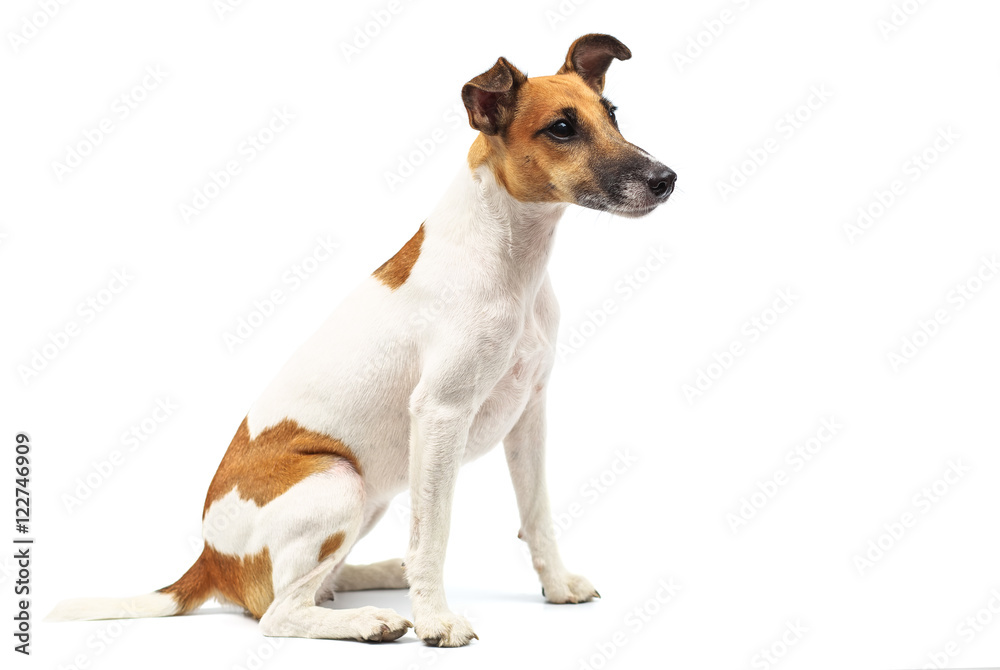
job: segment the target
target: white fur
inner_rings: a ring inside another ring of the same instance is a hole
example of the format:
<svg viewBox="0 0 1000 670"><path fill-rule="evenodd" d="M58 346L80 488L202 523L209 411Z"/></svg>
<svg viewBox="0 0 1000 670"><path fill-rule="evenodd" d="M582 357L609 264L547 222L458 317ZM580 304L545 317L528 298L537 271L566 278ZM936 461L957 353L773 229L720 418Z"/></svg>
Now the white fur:
<svg viewBox="0 0 1000 670"><path fill-rule="evenodd" d="M381 562L365 565L343 565L336 575L334 585L336 591L353 591L391 588L400 589L409 587L404 575L401 561L397 559L390 559Z"/></svg>
<svg viewBox="0 0 1000 670"><path fill-rule="evenodd" d="M441 204L424 222L425 234L419 257L407 281L394 292L373 277L363 284L289 362L251 410L248 420L252 436L287 417L312 430L335 436L353 449L362 469L369 513L409 485L414 520L406 563L417 633L423 639L447 645L466 644L474 635L467 621L449 611L442 586L442 570L449 529L450 508L458 467L498 445L522 419L507 455L531 466L512 468L526 534L547 592L560 602L589 599L594 592L589 583L577 584L563 567L551 535L551 522L543 479L543 422L534 415L521 419L533 398L538 409L554 356L559 312L545 271L557 223L565 204L526 204L513 199L485 166L474 172L463 169ZM445 303L430 317L425 308Z"/></svg>
<svg viewBox="0 0 1000 670"><path fill-rule="evenodd" d="M326 471L307 477L262 507L239 496L238 487L212 504L205 515L203 533L206 543L218 552L235 556L252 556L268 548L272 564L272 581L275 594L279 593L315 565L320 548L327 537L337 530L344 530L347 549L354 542L363 519L365 496L363 483L352 467L339 461Z"/></svg>
<svg viewBox="0 0 1000 670"><path fill-rule="evenodd" d="M400 587L409 582L416 633L427 642L451 647L468 643L475 635L468 621L449 610L443 588L443 568L455 482L459 467L504 441L521 515L522 529L547 596L553 602L579 602L597 595L590 583L565 571L554 541L544 478L544 391L553 359L559 313L546 272L556 224L567 205L521 203L510 196L485 166L473 172L463 169L443 200L424 223L425 234L417 262L405 283L394 290L369 277L334 313L323 327L292 357L247 414L251 438L285 419L342 441L354 452L363 476L344 462L302 481L261 508L233 491L211 505L204 520L205 541L219 552L246 557L268 548L272 563L275 598L259 624L266 635L387 640L403 634L410 623L390 610L363 609L338 611L316 606L336 588ZM352 545L382 516L391 498L409 486L413 518L404 574L388 562L364 567L342 565ZM318 563L318 548L334 530L346 533L342 548Z"/></svg>
<svg viewBox="0 0 1000 670"><path fill-rule="evenodd" d="M170 595L154 593L128 598L84 598L61 601L45 620L52 622L82 620L119 619L171 616L177 612L177 604Z"/></svg>

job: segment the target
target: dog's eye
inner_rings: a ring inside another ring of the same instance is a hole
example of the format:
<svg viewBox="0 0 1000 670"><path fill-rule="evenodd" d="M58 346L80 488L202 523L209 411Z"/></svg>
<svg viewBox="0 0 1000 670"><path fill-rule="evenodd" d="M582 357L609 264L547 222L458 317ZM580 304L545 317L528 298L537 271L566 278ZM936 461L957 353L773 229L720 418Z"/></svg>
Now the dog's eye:
<svg viewBox="0 0 1000 670"><path fill-rule="evenodd" d="M617 118L616 113L617 107L612 107L608 109L608 113L611 120L614 125L617 126Z"/></svg>
<svg viewBox="0 0 1000 670"><path fill-rule="evenodd" d="M576 134L575 130L570 123L565 120L560 119L548 127L548 132L553 136L559 139L566 139Z"/></svg>

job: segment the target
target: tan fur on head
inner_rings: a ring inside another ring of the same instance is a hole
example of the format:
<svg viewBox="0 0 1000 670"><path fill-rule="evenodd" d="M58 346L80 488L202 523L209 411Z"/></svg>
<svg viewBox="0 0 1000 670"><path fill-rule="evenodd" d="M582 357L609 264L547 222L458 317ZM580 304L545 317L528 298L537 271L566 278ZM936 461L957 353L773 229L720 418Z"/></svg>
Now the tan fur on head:
<svg viewBox="0 0 1000 670"><path fill-rule="evenodd" d="M500 57L491 69L471 80L462 88L462 98L467 110L471 126L487 135L494 135L503 131L513 118L518 90L526 81L526 76L504 58Z"/></svg>
<svg viewBox="0 0 1000 670"><path fill-rule="evenodd" d="M470 168L474 169L486 162L503 186L517 199L526 202L576 202L576 193L594 178L592 160L595 155L606 157L634 149L623 138L609 115L600 95L575 74L529 78L519 89L514 119L503 129L503 138L483 134L475 141L469 155ZM578 124L588 132L588 142L574 145L556 142L539 134L561 118L568 109L574 110Z"/></svg>
<svg viewBox="0 0 1000 670"><path fill-rule="evenodd" d="M605 75L613 59L626 60L631 59L631 52L625 45L615 38L609 35L599 34L588 34L577 39L570 47L565 61L557 74L576 73L592 88L599 93L603 92L605 81Z"/></svg>
<svg viewBox="0 0 1000 670"><path fill-rule="evenodd" d="M491 69L468 82L461 91L472 127L480 131L467 156L473 172L485 164L500 183L515 199L524 202L570 203L629 216L640 216L649 212L665 199L676 174L621 136L614 114L614 106L602 95L607 70L613 61L631 59L631 50L612 36L592 33L574 41L556 75L528 78L503 57Z"/></svg>

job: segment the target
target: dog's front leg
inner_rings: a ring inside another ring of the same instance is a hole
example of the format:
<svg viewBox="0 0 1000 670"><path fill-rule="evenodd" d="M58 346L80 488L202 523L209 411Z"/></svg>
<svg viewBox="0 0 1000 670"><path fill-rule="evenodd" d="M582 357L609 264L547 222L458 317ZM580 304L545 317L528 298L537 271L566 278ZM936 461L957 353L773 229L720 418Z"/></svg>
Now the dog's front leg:
<svg viewBox="0 0 1000 670"><path fill-rule="evenodd" d="M433 383L422 383L414 393L411 403L410 486L412 512L410 542L405 565L406 576L409 583L415 632L426 644L453 647L468 644L475 635L469 620L449 610L443 587L443 567L450 524L451 507L455 485L475 408L468 405L468 395L463 398L451 394L445 398L435 391Z"/></svg>
<svg viewBox="0 0 1000 670"><path fill-rule="evenodd" d="M581 603L600 596L588 579L567 571L562 562L554 534L554 528L545 478L545 404L544 389L534 394L515 426L504 440L504 448L521 518L521 528L518 536L528 543L534 567L539 576L546 599L554 603Z"/></svg>

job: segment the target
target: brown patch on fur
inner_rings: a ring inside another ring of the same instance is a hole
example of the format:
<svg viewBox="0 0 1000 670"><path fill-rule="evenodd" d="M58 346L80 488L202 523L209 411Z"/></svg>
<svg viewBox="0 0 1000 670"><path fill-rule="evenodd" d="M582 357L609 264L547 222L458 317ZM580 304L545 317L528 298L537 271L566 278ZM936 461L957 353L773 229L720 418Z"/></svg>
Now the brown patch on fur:
<svg viewBox="0 0 1000 670"><path fill-rule="evenodd" d="M250 439L247 421L245 418L232 441L210 485L203 510L203 518L212 504L237 487L240 498L253 501L259 506L263 506L306 477L326 470L338 459L344 459L360 474L361 469L352 451L340 441L329 436L302 428L294 420L286 419L262 431L256 438Z"/></svg>
<svg viewBox="0 0 1000 670"><path fill-rule="evenodd" d="M334 553L341 547L345 538L345 534L341 531L340 531L331 535L325 539L320 548L318 556L318 560L321 562Z"/></svg>
<svg viewBox="0 0 1000 670"><path fill-rule="evenodd" d="M257 619L261 618L273 600L272 566L268 548L264 548L258 553L250 556L238 557L220 553L206 546L205 552L212 555L210 563L217 593L226 600L245 608Z"/></svg>
<svg viewBox="0 0 1000 670"><path fill-rule="evenodd" d="M248 424L244 418L230 445L209 488L203 512L203 517L214 502L236 488L240 497L262 507L306 477L326 470L339 459L347 462L360 474L361 470L354 455L345 444L329 436L303 428L289 418L262 431L256 438L250 439ZM255 555L235 556L218 552L207 543L202 553L189 570L175 583L158 591L172 596L178 607L177 614L184 614L196 608L210 597L218 597L243 607L259 620L274 599L271 558L267 546ZM327 549L331 554L343 543L344 533L336 533L326 540L320 552L321 561Z"/></svg>
<svg viewBox="0 0 1000 670"><path fill-rule="evenodd" d="M605 75L613 59L627 60L631 58L631 51L622 43L612 36L603 34L588 34L577 39L571 44L564 63L556 74L562 74L573 72L577 74L592 88L599 93L603 91L605 83Z"/></svg>
<svg viewBox="0 0 1000 670"><path fill-rule="evenodd" d="M393 291L403 285L408 278L419 256L424 236L424 227L422 223L415 235L391 258L373 272L373 276Z"/></svg>
<svg viewBox="0 0 1000 670"><path fill-rule="evenodd" d="M195 609L216 593L212 578L209 564L211 559L207 555L209 551L207 546L195 562L178 581L167 587L162 588L157 591L172 596L177 604L178 609L176 615L184 614Z"/></svg>
<svg viewBox="0 0 1000 670"><path fill-rule="evenodd" d="M472 145L468 157L470 169L474 170L484 164L489 166L497 179L512 196L524 202L577 202L576 193L598 190L592 164L593 156L600 156L606 160L629 155L636 150L622 136L611 120L599 94L575 73L530 78L519 88L516 113L503 138L480 134ZM538 133L562 117L564 109L574 109L579 131L586 134L586 141L558 142Z"/></svg>
<svg viewBox="0 0 1000 670"><path fill-rule="evenodd" d="M473 142L468 153L467 160L470 170L474 171L488 160L492 151L491 144L485 135L479 134Z"/></svg>
<svg viewBox="0 0 1000 670"><path fill-rule="evenodd" d="M525 75L501 56L490 70L476 77L463 86L461 95L467 111L470 126L487 135L502 134L512 120L514 115L518 90L527 79Z"/></svg>
<svg viewBox="0 0 1000 670"><path fill-rule="evenodd" d="M272 576L272 568L269 551L266 547L255 555L240 557L223 554L206 545L196 562L177 582L158 591L173 596L178 606L177 614L184 614L195 609L210 597L218 597L245 608L257 619L261 617L274 599Z"/></svg>

